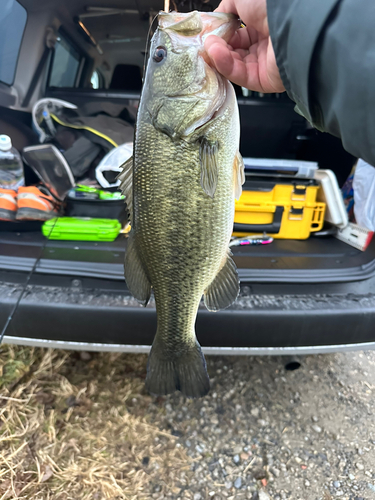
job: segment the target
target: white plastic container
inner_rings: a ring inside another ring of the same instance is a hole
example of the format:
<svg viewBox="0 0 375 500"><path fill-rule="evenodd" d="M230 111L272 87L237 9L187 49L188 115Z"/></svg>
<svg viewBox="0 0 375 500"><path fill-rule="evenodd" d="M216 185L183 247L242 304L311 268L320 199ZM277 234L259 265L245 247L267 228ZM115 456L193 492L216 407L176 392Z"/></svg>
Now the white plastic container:
<svg viewBox="0 0 375 500"><path fill-rule="evenodd" d="M133 154L133 142L128 142L130 143L125 143L113 149L108 153L104 156L96 168L95 174L98 182L103 188L107 188L118 187L122 181L116 180L115 182L111 183L105 178L104 173L110 171L110 172L121 173L123 163L129 159Z"/></svg>
<svg viewBox="0 0 375 500"><path fill-rule="evenodd" d="M317 200L321 202L325 202L326 204L325 220L341 228L348 226L348 216L341 191L338 184L336 177L333 171L329 170L319 170L321 169L315 171L315 179L320 183L321 187L318 192Z"/></svg>
<svg viewBox="0 0 375 500"><path fill-rule="evenodd" d="M23 163L20 154L16 149L12 147L12 143L10 137L6 135L0 135L0 187L6 189L17 190L19 187L24 185L24 178Z"/></svg>
<svg viewBox="0 0 375 500"><path fill-rule="evenodd" d="M318 169L318 163L314 162L296 160L280 159L254 158L245 157L243 158L246 174L252 175L258 175L287 176L301 178L309 178L313 179L315 171Z"/></svg>
<svg viewBox="0 0 375 500"><path fill-rule="evenodd" d="M353 181L354 203L354 215L357 224L372 231L375 231L375 168L363 160L359 158L355 169Z"/></svg>

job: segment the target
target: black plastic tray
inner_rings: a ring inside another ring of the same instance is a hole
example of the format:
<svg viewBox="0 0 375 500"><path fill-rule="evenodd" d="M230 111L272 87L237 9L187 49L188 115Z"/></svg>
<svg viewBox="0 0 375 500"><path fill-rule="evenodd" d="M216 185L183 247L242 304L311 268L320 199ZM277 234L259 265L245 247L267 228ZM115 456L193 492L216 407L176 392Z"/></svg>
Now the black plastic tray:
<svg viewBox="0 0 375 500"><path fill-rule="evenodd" d="M128 215L126 204L123 199L119 200L91 200L66 198L66 206L65 215L72 217L84 217L99 218L116 219L122 222L127 221Z"/></svg>
<svg viewBox="0 0 375 500"><path fill-rule="evenodd" d="M31 232L40 231L44 221L35 221L31 220L29 221L0 221L0 232Z"/></svg>

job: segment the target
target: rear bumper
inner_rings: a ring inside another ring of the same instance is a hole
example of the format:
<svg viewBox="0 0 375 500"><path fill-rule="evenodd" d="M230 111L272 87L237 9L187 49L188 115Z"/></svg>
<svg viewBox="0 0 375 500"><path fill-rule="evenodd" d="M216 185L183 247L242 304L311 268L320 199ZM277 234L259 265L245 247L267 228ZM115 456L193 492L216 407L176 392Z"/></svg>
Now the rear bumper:
<svg viewBox="0 0 375 500"><path fill-rule="evenodd" d="M237 347L203 346L202 349L205 355L221 355L232 356L244 355L261 356L266 355L271 356L297 356L319 354L324 354L349 351L362 350L375 350L375 342L368 342L367 343L328 345L315 346L283 347ZM115 352L138 353L149 353L151 346L147 345L117 344L94 343L82 342L60 341L11 336L4 336L4 343L45 348L62 349L80 351Z"/></svg>
<svg viewBox="0 0 375 500"><path fill-rule="evenodd" d="M329 285L325 284L304 285L268 284L241 287L241 294L234 305L225 310L214 313L208 311L202 306L199 310L196 327L198 339L207 352L229 354L300 354L360 348L371 348L375 342L375 282L371 279L353 283ZM156 328L156 313L153 300L146 308L139 305L131 296L123 283L106 280L76 279L67 277L34 275L7 330L5 341L17 343L90 350L147 351L152 342ZM25 273L2 273L0 285L0 326L4 325L21 292Z"/></svg>

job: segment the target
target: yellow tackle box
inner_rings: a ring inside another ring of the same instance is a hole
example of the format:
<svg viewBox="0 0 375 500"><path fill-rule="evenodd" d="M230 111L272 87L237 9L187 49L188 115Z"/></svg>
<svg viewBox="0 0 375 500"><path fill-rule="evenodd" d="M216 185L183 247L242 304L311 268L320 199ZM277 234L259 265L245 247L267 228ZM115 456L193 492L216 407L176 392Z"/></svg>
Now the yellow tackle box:
<svg viewBox="0 0 375 500"><path fill-rule="evenodd" d="M246 176L241 197L235 204L235 213L233 235L242 236L265 232L274 238L287 239L307 239L311 232L319 231L323 226L326 203L316 201L319 184L313 179L294 179L279 177L268 177Z"/></svg>

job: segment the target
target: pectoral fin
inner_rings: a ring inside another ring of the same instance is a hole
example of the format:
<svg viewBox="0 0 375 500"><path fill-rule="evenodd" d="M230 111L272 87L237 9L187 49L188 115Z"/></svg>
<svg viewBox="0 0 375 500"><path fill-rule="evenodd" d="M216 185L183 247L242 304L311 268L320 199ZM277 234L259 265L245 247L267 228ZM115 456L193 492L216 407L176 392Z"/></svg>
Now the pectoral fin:
<svg viewBox="0 0 375 500"><path fill-rule="evenodd" d="M206 194L212 198L215 193L218 181L218 142L211 142L205 138L203 138L200 143L200 152L199 150L201 173L201 180L200 178L201 185Z"/></svg>
<svg viewBox="0 0 375 500"><path fill-rule="evenodd" d="M132 192L133 170L133 155L122 165L122 169L121 173L116 177L121 181L120 188L122 192L125 197L126 202L130 216L130 221L132 217L132 203L133 199Z"/></svg>
<svg viewBox="0 0 375 500"><path fill-rule="evenodd" d="M134 235L130 233L126 250L124 267L126 283L130 291L135 298L146 306L149 300L151 293L151 285L138 254L135 243Z"/></svg>
<svg viewBox="0 0 375 500"><path fill-rule="evenodd" d="M240 153L238 151L237 153L234 162L234 189L235 199L238 201L242 193L242 185L243 185L245 181L244 164L243 159Z"/></svg>
<svg viewBox="0 0 375 500"><path fill-rule="evenodd" d="M208 310L215 311L229 307L236 299L239 293L239 280L236 266L232 258L230 252L224 265L218 273L212 283L206 290L204 294L204 301Z"/></svg>

